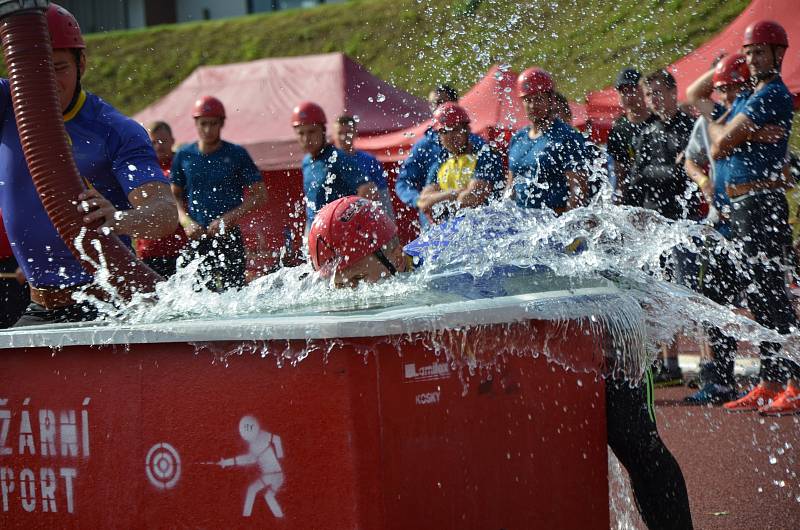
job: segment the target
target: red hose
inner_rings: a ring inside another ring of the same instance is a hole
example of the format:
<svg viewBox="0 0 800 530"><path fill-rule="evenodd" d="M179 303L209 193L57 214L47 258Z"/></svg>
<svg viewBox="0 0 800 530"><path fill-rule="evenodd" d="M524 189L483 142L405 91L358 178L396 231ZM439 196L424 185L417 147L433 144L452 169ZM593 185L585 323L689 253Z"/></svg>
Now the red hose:
<svg viewBox="0 0 800 530"><path fill-rule="evenodd" d="M88 229L83 239L82 250L91 259L91 263L81 257L74 242L83 227L82 214L76 210L76 197L86 189L75 165L64 124L53 66L49 32L44 11L29 10L7 16L0 20L0 37L9 77L12 102L23 151L35 186L46 212L61 238L88 273L95 275L102 254L110 273L109 281L124 299L129 300L135 292L151 292L162 278L136 258L128 246L114 235L105 235L95 229ZM100 242L100 252L90 243L94 240Z"/></svg>

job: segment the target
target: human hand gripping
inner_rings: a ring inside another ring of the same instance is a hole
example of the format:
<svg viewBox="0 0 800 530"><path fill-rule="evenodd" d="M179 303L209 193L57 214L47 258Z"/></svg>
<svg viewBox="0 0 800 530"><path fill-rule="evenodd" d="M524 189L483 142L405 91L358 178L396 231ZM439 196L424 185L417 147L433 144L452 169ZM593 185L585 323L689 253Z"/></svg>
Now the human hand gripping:
<svg viewBox="0 0 800 530"><path fill-rule="evenodd" d="M89 228L97 229L107 234L113 232L120 234L125 234L124 224L125 212L116 209L113 204L98 191L93 188L78 194L78 202L77 211L83 215L83 224Z"/></svg>
<svg viewBox="0 0 800 530"><path fill-rule="evenodd" d="M205 229L198 223L193 220L187 216L181 217L180 223L183 228L186 235L190 240L197 240L201 238L205 232Z"/></svg>
<svg viewBox="0 0 800 530"><path fill-rule="evenodd" d="M211 222L206 230L207 235L213 237L223 234L227 230L228 230L233 226L233 222L227 219L225 214Z"/></svg>

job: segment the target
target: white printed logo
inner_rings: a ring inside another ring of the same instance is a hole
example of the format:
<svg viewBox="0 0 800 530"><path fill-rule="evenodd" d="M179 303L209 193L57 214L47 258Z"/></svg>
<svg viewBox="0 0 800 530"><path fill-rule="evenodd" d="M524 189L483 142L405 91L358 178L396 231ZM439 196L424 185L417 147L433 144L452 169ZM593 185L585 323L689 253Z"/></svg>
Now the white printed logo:
<svg viewBox="0 0 800 530"><path fill-rule="evenodd" d="M239 421L239 433L243 440L248 443L248 453L231 458L224 458L215 464L221 467L259 465L260 477L248 487L243 509L243 516L247 517L251 516L256 494L264 490L263 498L273 514L277 518L283 518L283 512L276 498L277 493L284 481L284 476L279 461L284 456L280 436L262 430L257 420L252 416L246 415Z"/></svg>
<svg viewBox="0 0 800 530"><path fill-rule="evenodd" d="M156 487L160 489L170 489L175 486L179 479L181 474L181 463L179 454L172 445L162 442L151 447L147 454L145 467L148 480Z"/></svg>
<svg viewBox="0 0 800 530"><path fill-rule="evenodd" d="M404 377L406 380L421 381L426 381L442 379L446 379L450 377L450 369L447 363L434 362L433 364L428 365L417 368L414 363L409 363L404 365Z"/></svg>

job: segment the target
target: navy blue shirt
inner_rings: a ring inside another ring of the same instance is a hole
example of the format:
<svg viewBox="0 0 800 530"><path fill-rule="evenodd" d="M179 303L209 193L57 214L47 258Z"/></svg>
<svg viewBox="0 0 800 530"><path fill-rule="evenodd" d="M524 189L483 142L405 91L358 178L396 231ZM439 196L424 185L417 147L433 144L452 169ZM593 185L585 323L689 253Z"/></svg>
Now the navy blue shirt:
<svg viewBox="0 0 800 530"><path fill-rule="evenodd" d="M309 229L316 213L327 204L343 197L357 194L358 188L370 180L361 169L356 158L349 156L331 144L327 144L316 158L306 153L302 163L307 220L305 230Z"/></svg>
<svg viewBox="0 0 800 530"><path fill-rule="evenodd" d="M790 93L780 77L777 77L747 97L741 94L735 101L730 114L731 119L739 114L744 114L759 128L771 123L784 128L785 133L782 139L776 143L744 142L734 149L727 164L727 185L741 184L761 180L782 178L782 171L787 159L788 140L790 136L793 116L793 101Z"/></svg>
<svg viewBox="0 0 800 530"><path fill-rule="evenodd" d="M22 150L12 107L8 80L0 80L0 208L15 257L31 285L38 287L60 287L84 284L92 281L92 277L86 273L62 240L48 217L33 183ZM75 163L86 184L95 188L119 210L131 209L127 196L135 189L149 182L166 182L146 131L135 121L123 115L96 95L81 92L75 105L64 117L64 124L71 143ZM130 244L129 238L123 237L123 241Z"/></svg>
<svg viewBox="0 0 800 530"><path fill-rule="evenodd" d="M238 145L223 141L221 146L212 153L204 154L200 150L197 142L182 147L175 155L171 169L171 181L182 188L188 214L195 222L207 228L213 221L242 204L244 196L244 190L254 184L261 181L261 174L252 159L244 148Z"/></svg>
<svg viewBox="0 0 800 530"><path fill-rule="evenodd" d="M530 125L516 132L510 142L508 155L509 169L513 176L513 183L515 194L515 200L518 206L528 208L539 208L562 209L566 207L569 195L568 183L565 172L583 170L587 168L588 156L583 136L560 120L555 120L549 129L534 140L529 137Z"/></svg>
<svg viewBox="0 0 800 530"><path fill-rule="evenodd" d="M369 180L375 184L378 189L382 191L388 189L388 183L385 174L383 165L374 156L362 151L355 151L354 155L363 174L366 175Z"/></svg>

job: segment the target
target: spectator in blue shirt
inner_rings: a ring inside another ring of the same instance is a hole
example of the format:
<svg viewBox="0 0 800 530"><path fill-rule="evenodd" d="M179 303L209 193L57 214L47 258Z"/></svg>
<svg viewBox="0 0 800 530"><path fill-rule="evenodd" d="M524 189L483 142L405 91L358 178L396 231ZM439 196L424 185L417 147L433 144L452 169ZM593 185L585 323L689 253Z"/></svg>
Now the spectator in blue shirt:
<svg viewBox="0 0 800 530"><path fill-rule="evenodd" d="M774 21L758 21L745 29L743 49L751 75L756 81L753 94L739 96L728 115L709 125L712 159L726 161L726 191L732 203L731 216L732 239L740 245L746 259L741 264L746 267L747 303L757 322L786 335L798 327L798 319L786 292L785 277L781 264L785 250L791 247L791 231L788 221L788 207L785 194L788 144L793 116L792 96L780 76L781 65L789 43L785 29ZM800 368L795 362L778 357L779 345L765 342L760 344L760 383L744 397L724 405L727 410L756 410L765 415L800 413ZM781 131L772 142L756 141L756 136L769 125Z"/></svg>
<svg viewBox="0 0 800 530"><path fill-rule="evenodd" d="M709 213L705 222L712 225L725 238L730 238L730 202L725 189L724 165L711 160L709 152L708 123L719 119L731 106L740 93L750 94L750 76L745 57L740 54L734 54L723 58L710 70L692 83L687 89L687 99L702 115L697 119L686 148L684 166L687 174L703 193L709 206ZM695 404L723 403L734 399L737 395L734 377L734 360L738 345L735 339L726 335L717 327L708 327L708 336L711 353L700 363L700 390L685 398L686 403ZM734 262L726 250L720 246L715 238L707 238L704 243L707 250L702 255L702 274L698 281L698 290L717 303L731 305L736 301L743 286L738 276ZM711 97L715 91L722 103L714 102Z"/></svg>
<svg viewBox="0 0 800 530"><path fill-rule="evenodd" d="M509 145L509 165L508 186L518 206L525 208L548 208L560 213L586 203L589 197L588 180L588 154L583 136L554 116L555 98L555 84L549 73L538 68L529 68L519 76L518 83L520 94L531 124L515 133Z"/></svg>
<svg viewBox="0 0 800 530"><path fill-rule="evenodd" d="M302 102L294 108L292 115L292 125L298 138L299 144L306 154L302 162L303 181L306 207L306 233L310 227L317 212L327 204L339 198L356 194L371 200L380 201L377 187L358 165L357 160L328 142L326 135L326 117L322 108L314 102Z"/></svg>
<svg viewBox="0 0 800 530"><path fill-rule="evenodd" d="M258 168L243 147L222 140L221 132L225 119L225 107L217 98L206 96L196 102L193 115L199 140L180 149L174 157L171 169L172 192L178 204L179 218L191 243L189 256L205 258L200 270L209 289L217 291L244 286L245 281L246 261L244 242L237 223L261 204L266 197L266 191Z"/></svg>
<svg viewBox="0 0 800 530"><path fill-rule="evenodd" d="M431 167L439 167L446 157L444 153L437 133L430 126L424 133L422 138L413 146L409 155L403 163L400 168L395 185L395 191L399 199L405 204L417 210L420 193L425 186ZM432 113L441 105L447 102L458 102L458 94L453 88L447 85L441 85L430 92L428 99ZM472 134L470 138L472 145L481 146L485 143L479 136ZM427 219L424 213L419 212L420 223L423 227L427 225Z"/></svg>
<svg viewBox="0 0 800 530"><path fill-rule="evenodd" d="M388 186L387 174L382 164L373 156L363 151L355 150L354 143L358 134L356 117L349 115L342 115L336 118L333 128L333 142L338 149L355 158L358 166L362 172L377 188L381 204L390 218L395 219L394 211Z"/></svg>
<svg viewBox="0 0 800 530"><path fill-rule="evenodd" d="M426 186L422 191L417 202L419 209L432 221L439 222L459 209L479 206L485 204L492 198L498 198L505 186L505 177L501 155L487 145L477 146L470 142L469 117L466 111L456 103L446 102L434 112L433 127L439 136L446 159L438 167L432 166L429 172Z"/></svg>

